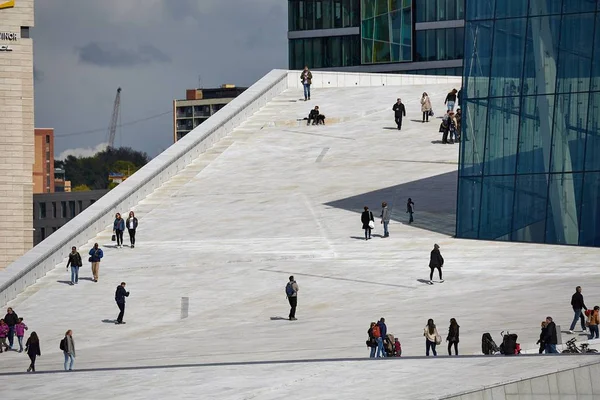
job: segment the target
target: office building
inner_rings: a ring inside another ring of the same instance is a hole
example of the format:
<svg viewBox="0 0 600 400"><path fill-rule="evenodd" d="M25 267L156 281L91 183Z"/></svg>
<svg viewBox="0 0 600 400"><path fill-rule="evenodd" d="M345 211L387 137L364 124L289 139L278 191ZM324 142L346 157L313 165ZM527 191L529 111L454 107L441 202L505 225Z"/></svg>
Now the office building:
<svg viewBox="0 0 600 400"><path fill-rule="evenodd" d="M174 117L173 126L173 140L176 142L217 112L232 100L244 92L247 88L239 88L234 85L224 84L220 88L206 89L188 89L186 92L186 100L173 100L173 113Z"/></svg>
<svg viewBox="0 0 600 400"><path fill-rule="evenodd" d="M94 203L108 192L108 190L95 190L91 191L34 194L33 199L33 237L34 245L38 244L83 211Z"/></svg>
<svg viewBox="0 0 600 400"><path fill-rule="evenodd" d="M55 189L54 162L54 130L51 128L36 128L34 132L35 139L34 144L34 150L33 185L33 194L46 193L53 193Z"/></svg>
<svg viewBox="0 0 600 400"><path fill-rule="evenodd" d="M464 43L464 0L288 0L289 69L302 69L306 64L312 69L332 69L340 71L406 73L437 75L461 75Z"/></svg>
<svg viewBox="0 0 600 400"><path fill-rule="evenodd" d="M468 238L593 246L600 246L600 12L598 1L568 0L466 0L466 49L463 96L465 101L459 175L457 222L457 237Z"/></svg>
<svg viewBox="0 0 600 400"><path fill-rule="evenodd" d="M34 99L33 76L33 45L29 30L34 24L34 0L19 0L15 1L1 1L0 16L0 231L0 270L32 247L32 206L34 150Z"/></svg>
<svg viewBox="0 0 600 400"><path fill-rule="evenodd" d="M54 171L55 192L59 193L60 192L71 192L71 181L66 180L66 173L64 169L60 168L55 168Z"/></svg>

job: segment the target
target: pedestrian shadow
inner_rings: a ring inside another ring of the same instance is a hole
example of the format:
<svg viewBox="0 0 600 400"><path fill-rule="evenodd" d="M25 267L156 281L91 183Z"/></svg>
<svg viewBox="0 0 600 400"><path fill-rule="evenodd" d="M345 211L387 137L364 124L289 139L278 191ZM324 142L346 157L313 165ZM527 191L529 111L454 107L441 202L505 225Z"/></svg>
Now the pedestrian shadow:
<svg viewBox="0 0 600 400"><path fill-rule="evenodd" d="M425 284L430 285L430 281L429 280L421 279L417 279L418 282Z"/></svg>
<svg viewBox="0 0 600 400"><path fill-rule="evenodd" d="M365 240L365 237L363 236L352 236L349 238L353 239L358 240Z"/></svg>
<svg viewBox="0 0 600 400"><path fill-rule="evenodd" d="M434 140L436 141L431 141L432 144L443 144L445 143L441 140Z"/></svg>
<svg viewBox="0 0 600 400"><path fill-rule="evenodd" d="M415 119L411 119L410 121L420 123L424 123L424 121Z"/></svg>
<svg viewBox="0 0 600 400"><path fill-rule="evenodd" d="M83 278L78 278L80 279L78 280L89 281L93 282L93 278L87 277L81 277Z"/></svg>
<svg viewBox="0 0 600 400"><path fill-rule="evenodd" d="M398 128L396 127L383 127L384 130L398 130Z"/></svg>
<svg viewBox="0 0 600 400"><path fill-rule="evenodd" d="M66 284L66 285L70 285L71 281L61 280L57 280L57 283Z"/></svg>
<svg viewBox="0 0 600 400"><path fill-rule="evenodd" d="M278 316L273 316L275 317L270 317L270 320L274 321L277 320L287 320L289 319L284 317Z"/></svg>
<svg viewBox="0 0 600 400"><path fill-rule="evenodd" d="M372 237L384 238L384 236L380 234L373 234Z"/></svg>
<svg viewBox="0 0 600 400"><path fill-rule="evenodd" d="M100 322L114 324L116 323L116 320L105 319Z"/></svg>

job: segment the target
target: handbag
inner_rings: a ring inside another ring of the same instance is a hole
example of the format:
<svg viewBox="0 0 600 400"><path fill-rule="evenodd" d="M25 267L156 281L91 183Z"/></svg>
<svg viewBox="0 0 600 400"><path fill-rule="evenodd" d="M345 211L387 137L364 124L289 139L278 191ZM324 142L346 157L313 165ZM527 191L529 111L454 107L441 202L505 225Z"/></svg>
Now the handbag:
<svg viewBox="0 0 600 400"><path fill-rule="evenodd" d="M88 262L93 262L92 259L92 257L89 257L88 260Z"/></svg>
<svg viewBox="0 0 600 400"><path fill-rule="evenodd" d="M436 345L440 345L442 343L442 339L440 335L436 333L435 338Z"/></svg>
<svg viewBox="0 0 600 400"><path fill-rule="evenodd" d="M114 233L111 237L111 241L116 241L116 236Z"/></svg>
<svg viewBox="0 0 600 400"><path fill-rule="evenodd" d="M374 229L375 227L374 221L370 220L368 226L369 224L369 228L371 229Z"/></svg>
<svg viewBox="0 0 600 400"><path fill-rule="evenodd" d="M428 114L430 115L428 116L434 116L434 113L432 109L430 109Z"/></svg>

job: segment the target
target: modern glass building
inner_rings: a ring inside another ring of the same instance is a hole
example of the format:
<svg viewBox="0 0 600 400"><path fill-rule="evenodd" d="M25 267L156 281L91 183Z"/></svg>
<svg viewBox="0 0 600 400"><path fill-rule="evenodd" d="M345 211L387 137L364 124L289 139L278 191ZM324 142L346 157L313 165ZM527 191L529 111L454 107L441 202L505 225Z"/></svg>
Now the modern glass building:
<svg viewBox="0 0 600 400"><path fill-rule="evenodd" d="M600 0L466 0L465 53L463 100L463 134L460 152L457 222L457 237L468 238L595 246L600 245Z"/></svg>
<svg viewBox="0 0 600 400"><path fill-rule="evenodd" d="M464 0L289 0L289 69L301 69L306 65L313 69L328 69L370 72L394 72L451 75L461 75L464 37Z"/></svg>

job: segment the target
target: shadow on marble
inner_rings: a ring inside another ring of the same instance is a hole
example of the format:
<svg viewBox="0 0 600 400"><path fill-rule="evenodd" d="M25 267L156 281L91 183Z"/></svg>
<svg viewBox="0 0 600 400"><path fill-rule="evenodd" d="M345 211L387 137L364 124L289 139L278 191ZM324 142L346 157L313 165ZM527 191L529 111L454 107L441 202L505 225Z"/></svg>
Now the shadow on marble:
<svg viewBox="0 0 600 400"><path fill-rule="evenodd" d="M398 222L407 223L406 204L407 199L411 198L415 204L414 222L410 227L423 229L449 236L455 236L455 221L457 186L457 171L450 172L369 192L330 202L324 205L361 214L364 206L369 206L375 217L379 216L379 207L384 200L388 203L391 213L391 220ZM356 220L360 220L359 215Z"/></svg>

